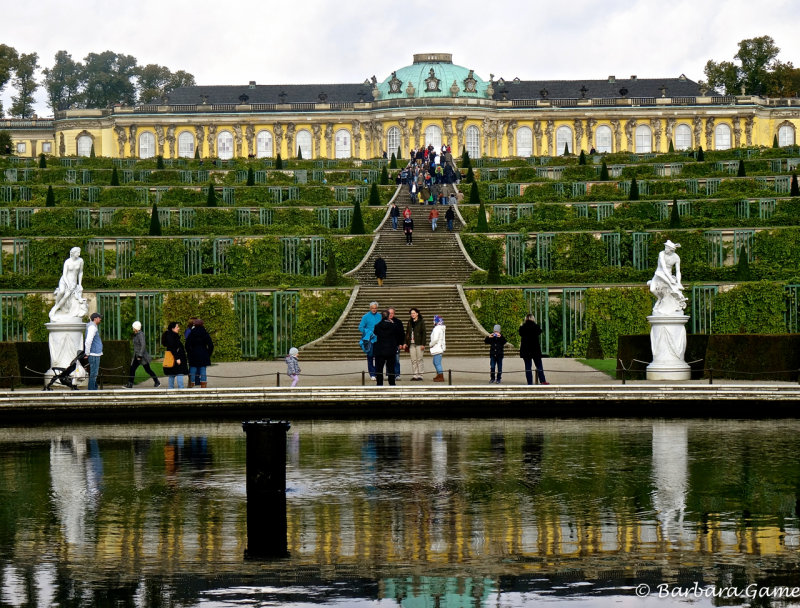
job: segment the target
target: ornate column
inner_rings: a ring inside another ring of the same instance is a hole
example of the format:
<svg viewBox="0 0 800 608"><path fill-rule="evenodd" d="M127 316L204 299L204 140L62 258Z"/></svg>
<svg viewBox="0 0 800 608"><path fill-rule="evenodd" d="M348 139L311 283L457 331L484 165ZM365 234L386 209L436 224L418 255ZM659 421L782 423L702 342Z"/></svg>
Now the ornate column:
<svg viewBox="0 0 800 608"><path fill-rule="evenodd" d="M597 120L593 118L589 118L587 121L586 137L587 139L587 147L590 151L593 147L593 140L594 130L597 123Z"/></svg>
<svg viewBox="0 0 800 608"><path fill-rule="evenodd" d="M167 128L166 136L166 140L169 145L169 158L175 158L175 146L176 142L175 131L176 127L172 125Z"/></svg>
<svg viewBox="0 0 800 608"><path fill-rule="evenodd" d="M236 158L242 158L242 148L243 136L242 129L241 125L233 125L232 129L234 133L234 153Z"/></svg>
<svg viewBox="0 0 800 608"><path fill-rule="evenodd" d="M626 144L628 152L635 152L635 130L637 123L636 119L630 119L626 122L625 126Z"/></svg>
<svg viewBox="0 0 800 608"><path fill-rule="evenodd" d="M746 146L752 146L752 134L754 123L754 116L747 116L745 119L745 128L746 142Z"/></svg>
<svg viewBox="0 0 800 608"><path fill-rule="evenodd" d="M255 138L255 132L254 125L248 124L245 128L245 139L247 143L248 153L248 157L255 157L257 154Z"/></svg>
<svg viewBox="0 0 800 608"><path fill-rule="evenodd" d="M493 126L493 132L495 143L495 157L502 157L501 149L502 151L502 140L506 125L506 121L498 120L500 121L494 121Z"/></svg>
<svg viewBox="0 0 800 608"><path fill-rule="evenodd" d="M492 122L486 117L483 121L483 138L482 155L485 157L490 155L491 126Z"/></svg>
<svg viewBox="0 0 800 608"><path fill-rule="evenodd" d="M352 130L353 156L353 158L361 158L360 150L361 138L361 123L357 120L353 120L351 124Z"/></svg>
<svg viewBox="0 0 800 608"><path fill-rule="evenodd" d="M581 119L574 119L573 123L575 132L575 149L573 152L578 155L583 149L583 135L584 131L583 122Z"/></svg>
<svg viewBox="0 0 800 608"><path fill-rule="evenodd" d="M62 131L60 134L59 132L59 156L63 157L66 154L65 149L65 144L64 135Z"/></svg>
<svg viewBox="0 0 800 608"><path fill-rule="evenodd" d="M706 142L706 150L712 150L712 138L714 130L715 118L713 117L708 117L706 120L705 130Z"/></svg>
<svg viewBox="0 0 800 608"><path fill-rule="evenodd" d="M735 116L732 120L733 131L734 137L734 147L739 148L741 144L741 136L742 132L740 118L739 116Z"/></svg>
<svg viewBox="0 0 800 608"><path fill-rule="evenodd" d="M453 142L453 129L452 120L449 118L443 118L443 129L446 140L444 143L452 146Z"/></svg>
<svg viewBox="0 0 800 608"><path fill-rule="evenodd" d="M282 149L283 135L284 131L283 129L283 125L279 123L275 123L273 126L273 133L275 141L275 152L276 156L282 154Z"/></svg>
<svg viewBox="0 0 800 608"><path fill-rule="evenodd" d="M516 120L511 120L508 124L506 128L507 146L507 156L515 156L516 154L514 143L514 135L518 124Z"/></svg>
<svg viewBox="0 0 800 608"><path fill-rule="evenodd" d="M654 152L661 152L661 145L662 125L660 119L650 119L650 125L654 135Z"/></svg>
<svg viewBox="0 0 800 608"><path fill-rule="evenodd" d="M613 152L620 152L622 149L622 129L621 122L616 119L611 119L611 124L614 135L614 144L615 144Z"/></svg>
<svg viewBox="0 0 800 608"><path fill-rule="evenodd" d="M676 122L676 118L668 118L666 122L666 129L665 133L667 142L666 146L668 151L669 147L669 142L673 142L674 133L674 129Z"/></svg>
<svg viewBox="0 0 800 608"><path fill-rule="evenodd" d="M465 149L466 142L464 135L464 130L466 119L466 117L460 117L456 119L456 127L457 145L452 147L453 152L455 156L459 154L461 149Z"/></svg>
<svg viewBox="0 0 800 608"><path fill-rule="evenodd" d="M114 131L117 137L118 151L118 155L120 158L124 158L124 147L127 140L127 136L125 127L119 126L115 126ZM63 143L63 132L61 135Z"/></svg>
<svg viewBox="0 0 800 608"><path fill-rule="evenodd" d="M542 130L541 121L535 120L533 124L533 134L535 147L533 153L535 155L542 155Z"/></svg>
<svg viewBox="0 0 800 608"><path fill-rule="evenodd" d="M196 145L196 149L198 154L202 159L203 155L203 144L205 137L205 128L201 125L197 125L193 128L195 128Z"/></svg>
<svg viewBox="0 0 800 608"><path fill-rule="evenodd" d="M402 137L403 154L408 154L410 150L409 129L407 119L402 118L398 120L399 127L401 131Z"/></svg>
<svg viewBox="0 0 800 608"><path fill-rule="evenodd" d="M547 120L545 130L545 134L547 141L547 156L553 156L553 148L555 144L554 137L554 133L555 129L553 120Z"/></svg>
<svg viewBox="0 0 800 608"><path fill-rule="evenodd" d="M216 140L217 126L212 124L208 126L207 130L206 139L208 146L208 155L211 157L215 157L217 153L216 150Z"/></svg>
<svg viewBox="0 0 800 608"><path fill-rule="evenodd" d="M326 123L324 135L326 144L326 158L334 158L335 156L333 148L334 126L334 123Z"/></svg>
<svg viewBox="0 0 800 608"><path fill-rule="evenodd" d="M294 145L294 139L296 128L295 123L291 122L286 125L286 131L285 135L287 144L287 159L291 158L296 156L296 151Z"/></svg>
<svg viewBox="0 0 800 608"><path fill-rule="evenodd" d="M164 152L165 138L164 129L162 125L155 125L154 128L156 134L157 150L157 155L164 157Z"/></svg>
<svg viewBox="0 0 800 608"><path fill-rule="evenodd" d="M131 125L129 128L129 152L131 157L136 157L137 155L136 137L138 129L137 125Z"/></svg>
<svg viewBox="0 0 800 608"><path fill-rule="evenodd" d="M419 117L414 119L413 133L415 142L415 148L418 149L425 144L424 143L421 138L422 134L422 118Z"/></svg>
<svg viewBox="0 0 800 608"><path fill-rule="evenodd" d="M320 124L312 124L312 140L313 144L312 157L315 158L319 158L322 156L321 151L321 136L322 128Z"/></svg>
<svg viewBox="0 0 800 608"><path fill-rule="evenodd" d="M699 116L695 116L693 120L694 144L694 148L702 147L702 120Z"/></svg>

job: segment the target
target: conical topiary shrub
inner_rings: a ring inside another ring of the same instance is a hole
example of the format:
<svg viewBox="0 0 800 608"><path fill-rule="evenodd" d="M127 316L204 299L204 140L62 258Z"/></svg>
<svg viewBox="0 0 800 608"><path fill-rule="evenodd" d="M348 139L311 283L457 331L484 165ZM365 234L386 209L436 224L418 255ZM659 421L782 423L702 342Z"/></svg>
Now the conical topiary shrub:
<svg viewBox="0 0 800 608"><path fill-rule="evenodd" d="M329 244L328 244L326 273L324 281L324 286L335 286L338 284L339 280L336 262L335 253L333 247Z"/></svg>
<svg viewBox="0 0 800 608"><path fill-rule="evenodd" d="M568 156L569 154L569 148L567 143L565 143L564 147L563 156Z"/></svg>
<svg viewBox="0 0 800 608"><path fill-rule="evenodd" d="M92 158L96 158L95 149L94 143L92 143L89 157Z"/></svg>
<svg viewBox="0 0 800 608"><path fill-rule="evenodd" d="M46 207L54 207L55 205L55 201L54 192L51 184L50 186L49 184L46 196Z"/></svg>
<svg viewBox="0 0 800 608"><path fill-rule="evenodd" d="M254 171L252 167L248 167L246 183L246 186L254 186L255 182Z"/></svg>
<svg viewBox="0 0 800 608"><path fill-rule="evenodd" d="M639 200L639 190L637 181L634 175L631 181L628 200L634 201Z"/></svg>
<svg viewBox="0 0 800 608"><path fill-rule="evenodd" d="M398 146L396 154L396 159L398 159L398 160L402 158L401 150L400 146Z"/></svg>
<svg viewBox="0 0 800 608"><path fill-rule="evenodd" d="M704 154L702 146L699 146L696 155L696 159L698 162L702 162L706 159L704 159Z"/></svg>
<svg viewBox="0 0 800 608"><path fill-rule="evenodd" d="M165 168L163 156L159 155L156 158L156 169L158 170L162 170Z"/></svg>
<svg viewBox="0 0 800 608"><path fill-rule="evenodd" d="M469 204L478 204L481 202L480 197L479 188L477 182L473 182L470 189Z"/></svg>
<svg viewBox="0 0 800 608"><path fill-rule="evenodd" d="M46 158L43 152L39 156L39 162L38 167L41 168L45 168L47 167Z"/></svg>
<svg viewBox="0 0 800 608"><path fill-rule="evenodd" d="M582 149L579 156L579 160L578 164L581 165L586 165L586 158L585 154L583 150Z"/></svg>
<svg viewBox="0 0 800 608"><path fill-rule="evenodd" d="M207 196L206 207L217 207L217 201L213 183L209 183L207 191Z"/></svg>
<svg viewBox="0 0 800 608"><path fill-rule="evenodd" d="M162 230L156 202L152 207L151 214L149 230L148 234L151 236L162 236Z"/></svg>
<svg viewBox="0 0 800 608"><path fill-rule="evenodd" d="M472 167L469 167L465 178L465 182L468 183L475 183L475 178L474 173Z"/></svg>
<svg viewBox="0 0 800 608"><path fill-rule="evenodd" d="M590 333L586 353L586 359L604 359L605 355L602 346L596 325L593 321Z"/></svg>
<svg viewBox="0 0 800 608"><path fill-rule="evenodd" d="M278 170L282 170L283 168L283 164L282 159L280 153L278 153L276 157L275 165L275 169Z"/></svg>
<svg viewBox="0 0 800 608"><path fill-rule="evenodd" d="M200 153L199 146L197 146L196 148L195 146L194 159L200 159Z"/></svg>
<svg viewBox="0 0 800 608"><path fill-rule="evenodd" d="M602 181L608 181L609 179L609 173L607 165L605 161L605 159L603 159L601 165L601 167L599 179Z"/></svg>
<svg viewBox="0 0 800 608"><path fill-rule="evenodd" d="M671 154L675 152L673 142L670 138L669 142L668 153L669 153Z"/></svg>
<svg viewBox="0 0 800 608"><path fill-rule="evenodd" d="M369 200L368 204L371 206L377 206L381 204L380 196L377 184L373 183L371 186L370 191Z"/></svg>
<svg viewBox="0 0 800 608"><path fill-rule="evenodd" d="M679 211L676 199L673 199L670 216L669 225L670 228L679 228L681 223Z"/></svg>
<svg viewBox="0 0 800 608"><path fill-rule="evenodd" d="M500 284L501 280L500 275L500 270L499 253L497 247L492 247L491 249L487 272L488 270L487 283L492 285Z"/></svg>
<svg viewBox="0 0 800 608"><path fill-rule="evenodd" d="M388 170L386 166L384 165L381 170L380 180L380 184L383 185L388 185L389 183L389 179Z"/></svg>
<svg viewBox="0 0 800 608"><path fill-rule="evenodd" d="M118 186L120 185L117 167L114 165L112 169L112 172L110 180L110 186Z"/></svg>
<svg viewBox="0 0 800 608"><path fill-rule="evenodd" d="M752 274L750 269L747 250L745 245L743 244L739 251L739 257L735 274L735 280L740 281L748 281L752 280Z"/></svg>
<svg viewBox="0 0 800 608"><path fill-rule="evenodd" d="M461 164L463 169L469 169L472 167L471 162L470 156L465 147L462 153L462 162Z"/></svg>
<svg viewBox="0 0 800 608"><path fill-rule="evenodd" d="M480 201L478 209L476 232L483 233L487 233L489 230L484 203Z"/></svg>
<svg viewBox="0 0 800 608"><path fill-rule="evenodd" d="M790 196L794 197L796 196L800 196L800 189L798 186L798 181L797 174L793 172L792 177L790 191Z"/></svg>
<svg viewBox="0 0 800 608"><path fill-rule="evenodd" d="M777 148L779 147L777 135L776 133L773 138L772 148Z"/></svg>
<svg viewBox="0 0 800 608"><path fill-rule="evenodd" d="M739 161L737 173L737 177L746 177L746 172L744 162L741 158Z"/></svg>
<svg viewBox="0 0 800 608"><path fill-rule="evenodd" d="M389 168L393 169L397 169L397 158L394 152L391 155L389 164Z"/></svg>
<svg viewBox="0 0 800 608"><path fill-rule="evenodd" d="M297 160L303 160L302 150L300 146L298 146L297 156Z"/></svg>
<svg viewBox="0 0 800 608"><path fill-rule="evenodd" d="M365 234L366 232L361 211L360 203L355 201L353 212L350 229L350 234Z"/></svg>

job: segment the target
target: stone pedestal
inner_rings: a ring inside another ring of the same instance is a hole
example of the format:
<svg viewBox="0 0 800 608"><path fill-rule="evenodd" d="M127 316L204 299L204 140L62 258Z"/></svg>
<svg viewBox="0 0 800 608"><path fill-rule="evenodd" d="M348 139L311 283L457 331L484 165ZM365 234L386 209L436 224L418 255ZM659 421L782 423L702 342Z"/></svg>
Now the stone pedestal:
<svg viewBox="0 0 800 608"><path fill-rule="evenodd" d="M691 369L684 359L687 341L685 325L691 317L681 314L674 315L653 315L646 317L651 325L650 335L653 361L646 369L646 376L648 380L663 380L674 381L689 380L691 376Z"/></svg>
<svg viewBox="0 0 800 608"><path fill-rule="evenodd" d="M51 361L51 368L45 373L45 381L48 382L53 375L61 372L53 368L66 369L75 358L78 352L83 350L86 325L79 316L71 318L44 324L49 332L49 346ZM86 374L82 365L78 365L71 375L75 384L82 382L86 379ZM63 384L56 382L53 386L64 386Z"/></svg>

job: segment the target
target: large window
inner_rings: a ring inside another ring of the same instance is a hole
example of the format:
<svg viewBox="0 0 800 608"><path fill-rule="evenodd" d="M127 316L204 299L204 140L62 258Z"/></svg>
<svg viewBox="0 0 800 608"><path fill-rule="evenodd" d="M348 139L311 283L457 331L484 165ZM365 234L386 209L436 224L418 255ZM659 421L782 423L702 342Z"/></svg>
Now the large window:
<svg viewBox="0 0 800 608"><path fill-rule="evenodd" d="M335 158L349 158L352 156L351 145L351 135L349 131L345 129L340 129L335 134Z"/></svg>
<svg viewBox="0 0 800 608"><path fill-rule="evenodd" d="M573 133L571 128L566 126L560 126L556 132L556 147L555 154L560 155L564 154L565 146L570 154L573 152Z"/></svg>
<svg viewBox="0 0 800 608"><path fill-rule="evenodd" d="M652 133L650 127L643 125L636 126L635 135L635 149L637 153L648 153L652 152Z"/></svg>
<svg viewBox="0 0 800 608"><path fill-rule="evenodd" d="M716 126L715 131L715 149L720 150L726 150L731 148L731 131L729 126L723 123Z"/></svg>
<svg viewBox="0 0 800 608"><path fill-rule="evenodd" d="M604 125L599 127L598 127L595 133L595 147L597 152L602 153L612 153L612 131L610 127Z"/></svg>
<svg viewBox="0 0 800 608"><path fill-rule="evenodd" d="M19 154L25 154L26 152L27 146L25 142L18 142L16 145L16 153Z"/></svg>
<svg viewBox="0 0 800 608"><path fill-rule="evenodd" d="M519 127L516 132L516 155L522 157L527 157L532 156L533 151L532 142L532 130L528 127Z"/></svg>
<svg viewBox="0 0 800 608"><path fill-rule="evenodd" d="M438 126L434 125L429 125L425 130L425 146L433 145L438 154L440 150L442 145L442 131Z"/></svg>
<svg viewBox="0 0 800 608"><path fill-rule="evenodd" d="M256 139L256 158L267 158L272 157L273 153L272 149L273 147L273 138L271 132L264 130L258 132Z"/></svg>
<svg viewBox="0 0 800 608"><path fill-rule="evenodd" d="M480 158L480 132L477 126L472 125L466 128L466 150L470 157L471 158Z"/></svg>
<svg viewBox="0 0 800 608"><path fill-rule="evenodd" d="M392 127L387 130L387 153L391 158L391 154L394 153L396 158L399 157L398 151L401 145L401 133L399 128L395 126Z"/></svg>
<svg viewBox="0 0 800 608"><path fill-rule="evenodd" d="M88 135L82 135L77 138L77 155L84 157L89 157L91 153L91 149L93 144L92 138Z"/></svg>
<svg viewBox="0 0 800 608"><path fill-rule="evenodd" d="M301 153L303 159L310 159L312 155L312 142L311 133L307 130L302 130L297 133L296 140L296 148L298 151L298 157Z"/></svg>
<svg viewBox="0 0 800 608"><path fill-rule="evenodd" d="M139 158L145 159L155 157L155 138L153 133L147 132L140 133L138 146L139 152Z"/></svg>
<svg viewBox="0 0 800 608"><path fill-rule="evenodd" d="M187 131L182 131L178 137L178 156L184 158L191 158L194 156L195 146L195 139L193 134Z"/></svg>
<svg viewBox="0 0 800 608"><path fill-rule="evenodd" d="M784 125L778 129L778 142L780 147L792 146L795 142L795 131L794 126Z"/></svg>
<svg viewBox="0 0 800 608"><path fill-rule="evenodd" d="M233 137L230 131L221 131L217 137L217 156L221 159L229 159L233 158Z"/></svg>
<svg viewBox="0 0 800 608"><path fill-rule="evenodd" d="M52 151L52 142L43 142L42 145L42 152L46 154L50 154Z"/></svg>
<svg viewBox="0 0 800 608"><path fill-rule="evenodd" d="M685 150L692 147L692 131L689 125L685 124L680 124L675 128L674 135L675 140L674 147L677 150Z"/></svg>

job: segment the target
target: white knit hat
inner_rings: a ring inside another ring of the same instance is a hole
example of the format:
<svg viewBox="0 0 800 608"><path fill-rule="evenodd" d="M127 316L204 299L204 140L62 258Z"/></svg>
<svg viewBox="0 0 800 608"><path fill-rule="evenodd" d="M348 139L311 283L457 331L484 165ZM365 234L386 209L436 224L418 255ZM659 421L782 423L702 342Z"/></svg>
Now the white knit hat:
<svg viewBox="0 0 800 608"><path fill-rule="evenodd" d="M140 321L134 321L132 324L132 328L137 331L141 331L142 326Z"/></svg>

